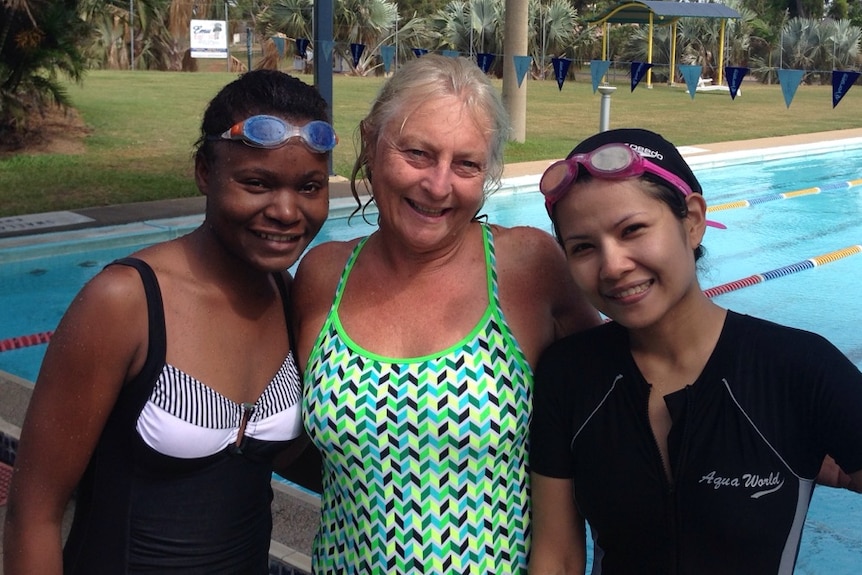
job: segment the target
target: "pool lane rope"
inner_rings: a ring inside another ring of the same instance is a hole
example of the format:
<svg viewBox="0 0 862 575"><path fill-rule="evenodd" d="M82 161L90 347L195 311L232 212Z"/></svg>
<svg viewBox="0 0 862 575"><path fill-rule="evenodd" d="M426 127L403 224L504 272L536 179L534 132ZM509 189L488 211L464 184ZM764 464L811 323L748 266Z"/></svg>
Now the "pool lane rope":
<svg viewBox="0 0 862 575"><path fill-rule="evenodd" d="M765 281L789 275L801 271L830 263L862 252L862 245L854 245L819 256L807 259L799 262L762 273L753 275L704 290L705 295L710 298L743 288L761 283Z"/></svg>
<svg viewBox="0 0 862 575"><path fill-rule="evenodd" d="M707 207L707 212L711 212L732 209L749 207L765 203L776 200L787 199L816 194L826 191L850 188L862 185L862 179L854 179L856 180L845 181L828 184L818 187L813 187L787 192L770 194L748 200L741 200L714 205Z"/></svg>
<svg viewBox="0 0 862 575"><path fill-rule="evenodd" d="M862 245L854 245L789 265L706 289L704 293L710 298L766 281L829 263L855 254L862 253ZM0 340L0 352L7 351L42 344L47 344L50 340L53 330L34 334Z"/></svg>
<svg viewBox="0 0 862 575"><path fill-rule="evenodd" d="M47 331L28 335L9 338L0 340L0 352L12 350L36 345L48 343L54 331Z"/></svg>

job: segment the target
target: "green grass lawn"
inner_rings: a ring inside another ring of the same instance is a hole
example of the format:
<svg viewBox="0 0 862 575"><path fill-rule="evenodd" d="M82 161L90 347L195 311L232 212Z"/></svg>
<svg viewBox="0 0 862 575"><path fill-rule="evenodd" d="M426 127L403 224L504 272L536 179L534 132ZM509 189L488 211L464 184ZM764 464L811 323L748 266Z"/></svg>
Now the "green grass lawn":
<svg viewBox="0 0 862 575"><path fill-rule="evenodd" d="M192 196L198 193L193 183L191 153L205 105L223 85L236 76L225 72L182 73L127 71L91 71L82 85L68 85L70 96L90 130L83 154L17 155L0 160L0 216ZM862 86L849 91L840 104L832 109L831 86L800 86L789 110L785 105L780 87L746 83L735 101L726 92L698 93L693 100L682 86L653 85L651 90L643 84L631 93L627 78L620 76L610 109L610 127L644 127L660 132L678 146L862 127ZM527 131L525 143L509 143L506 154L507 163L563 157L578 141L598 130L601 95L593 92L588 72L581 73L558 90L555 80L527 81ZM341 140L333 155L334 172L349 177L355 155L356 128L384 79L340 76L334 77L334 123ZM302 79L312 84L313 77L305 74Z"/></svg>

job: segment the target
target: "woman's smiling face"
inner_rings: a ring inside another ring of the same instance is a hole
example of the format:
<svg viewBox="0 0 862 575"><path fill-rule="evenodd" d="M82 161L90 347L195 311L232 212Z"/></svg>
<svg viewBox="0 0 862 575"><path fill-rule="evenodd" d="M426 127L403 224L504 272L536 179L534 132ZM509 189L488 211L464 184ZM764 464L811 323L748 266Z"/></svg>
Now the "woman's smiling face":
<svg viewBox="0 0 862 575"><path fill-rule="evenodd" d="M271 272L282 271L293 265L321 228L328 214L328 154L315 153L295 138L279 148L269 149L253 148L239 142L217 141L213 162L196 162L196 178L200 189L207 197L206 221L226 250L257 268Z"/></svg>
<svg viewBox="0 0 862 575"><path fill-rule="evenodd" d="M379 141L370 143L368 152L374 198L379 210L381 231L398 235L402 242L423 253L444 246L452 238L461 236L483 203L487 160L489 149L487 119L473 115L459 98L453 95L425 102L382 128Z"/></svg>
<svg viewBox="0 0 862 575"><path fill-rule="evenodd" d="M594 178L577 184L556 205L555 218L571 272L577 285L593 305L610 318L631 329L648 327L660 321L680 303L690 291L698 288L693 251L699 244L703 234L703 225L692 225L688 218L678 219L666 204L646 189L650 184L637 178L622 180L602 180Z"/></svg>

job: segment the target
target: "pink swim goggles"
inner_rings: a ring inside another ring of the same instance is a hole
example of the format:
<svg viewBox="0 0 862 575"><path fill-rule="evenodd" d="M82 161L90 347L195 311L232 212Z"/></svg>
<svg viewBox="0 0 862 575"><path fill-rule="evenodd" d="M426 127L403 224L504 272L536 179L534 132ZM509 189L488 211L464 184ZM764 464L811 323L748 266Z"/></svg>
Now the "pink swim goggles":
<svg viewBox="0 0 862 575"><path fill-rule="evenodd" d="M675 174L650 161L624 143L610 143L584 154L577 154L554 163L546 169L540 180L539 189L544 196L546 209L550 217L554 204L563 197L572 183L576 180L581 165L595 178L609 180L619 180L642 176L645 172L654 175L669 184L684 196L688 196L694 193L689 185ZM722 229L727 229L722 223L706 220L707 225Z"/></svg>

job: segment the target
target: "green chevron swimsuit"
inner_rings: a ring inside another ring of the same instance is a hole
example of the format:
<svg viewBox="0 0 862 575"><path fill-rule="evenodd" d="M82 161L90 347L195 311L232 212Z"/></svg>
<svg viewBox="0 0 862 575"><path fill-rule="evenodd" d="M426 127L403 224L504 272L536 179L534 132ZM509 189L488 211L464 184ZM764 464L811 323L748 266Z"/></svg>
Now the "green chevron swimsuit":
<svg viewBox="0 0 862 575"><path fill-rule="evenodd" d="M349 338L339 321L338 309L348 276L367 238L359 243L348 260L338 286L334 302L312 352L305 376L303 411L306 429L323 456L324 466L321 525L315 539L312 560L314 573L415 573L432 574L473 573L526 574L529 527L527 441L533 378L531 369L505 321L499 302L492 232L483 225L488 282L489 306L479 323L460 343L433 355L404 359L385 358L362 349Z"/></svg>

